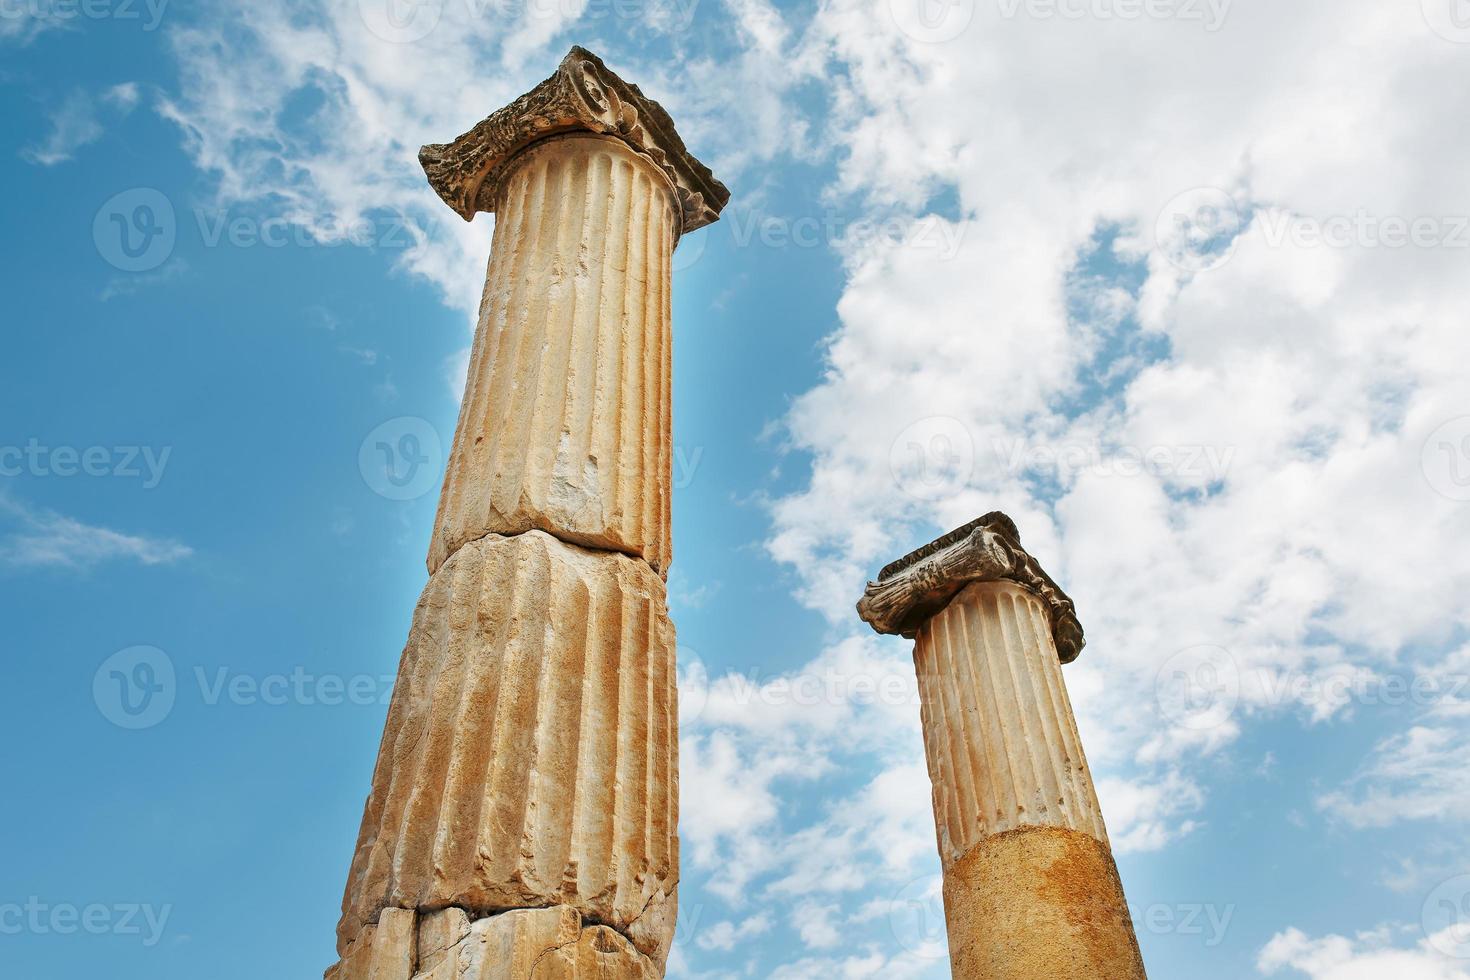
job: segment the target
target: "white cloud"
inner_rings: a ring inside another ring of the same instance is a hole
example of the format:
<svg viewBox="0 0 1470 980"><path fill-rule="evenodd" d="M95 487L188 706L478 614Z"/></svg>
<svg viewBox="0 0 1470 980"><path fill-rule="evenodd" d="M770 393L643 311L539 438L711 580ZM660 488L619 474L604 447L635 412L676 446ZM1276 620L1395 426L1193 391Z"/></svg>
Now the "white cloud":
<svg viewBox="0 0 1470 980"><path fill-rule="evenodd" d="M773 924L771 914L763 911L747 918L738 923L727 920L718 922L707 928L699 931L696 942L699 947L706 950L728 951L733 949L737 942L763 935L771 930Z"/></svg>
<svg viewBox="0 0 1470 980"><path fill-rule="evenodd" d="M1106 788L1104 806L1124 848L1151 848L1188 831L1210 787L1190 774L1263 715L1293 708L1265 683L1290 675L1374 671L1413 649L1442 645L1470 623L1461 597L1470 586L1470 507L1441 491L1454 474L1425 470L1425 439L1447 420L1468 415L1462 248L1385 248L1364 231L1342 248L1271 240L1282 210L1315 221L1470 216L1470 193L1443 162L1470 150L1470 135L1448 130L1463 53L1428 30L1416 5L1311 0L1290 5L1234 4L1221 31L1145 19L1076 26L978 7L970 30L949 44L921 44L894 30L884 3L837 0L824 6L801 49L821 52L834 98L829 138L842 154L840 189L872 213L925 214L932 193L946 192L960 239L955 257L881 241L847 252L849 272L823 380L797 399L785 423L790 446L812 458L808 485L773 502L769 553L795 571L799 597L841 629L856 629L851 606L872 570L932 535L998 506L1015 516L1031 549L1077 599L1090 648L1067 673L1088 750ZM1153 247L1162 211L1183 190L1222 187L1234 197L1245 227L1224 265L1197 274L1171 266ZM1227 650L1239 689L1215 726L1181 729L1153 708L1156 674L1173 653L1201 643ZM963 471L948 492L928 493L905 467L915 445L921 462ZM1048 466L1006 451L1016 445L1099 455L1102 465ZM1144 803L1169 786L1191 788L1147 819ZM1344 706L1305 704L1304 719L1327 720ZM1130 472L1122 463L1154 452L1162 463ZM1373 59L1354 53L1372 37Z"/></svg>
<svg viewBox="0 0 1470 980"><path fill-rule="evenodd" d="M1381 741L1369 759L1344 789L1321 796L1317 806L1332 817L1356 828L1379 828L1406 821L1426 820L1463 822L1470 819L1470 784L1465 775L1466 760L1470 757L1470 732L1459 726L1419 726Z"/></svg>
<svg viewBox="0 0 1470 980"><path fill-rule="evenodd" d="M126 534L103 527L88 525L52 511L32 509L0 494L0 517L8 517L14 529L0 538L0 562L17 567L53 567L85 570L110 561L132 561L145 565L171 564L194 554L190 547L173 540Z"/></svg>
<svg viewBox="0 0 1470 980"><path fill-rule="evenodd" d="M1354 939L1336 935L1313 939L1296 929L1290 929L1273 937L1257 958L1257 967L1264 975L1274 975L1288 969L1314 980L1381 980L1387 976L1398 980L1470 980L1470 969L1463 960L1455 960L1440 953L1427 941L1407 950L1388 945L1388 938L1383 932L1360 935Z"/></svg>
<svg viewBox="0 0 1470 980"><path fill-rule="evenodd" d="M1442 644L1470 615L1457 600L1470 584L1470 507L1439 493L1420 465L1428 433L1470 409L1464 394L1463 251L1274 245L1268 217L1470 214L1470 194L1454 167L1470 139L1456 127L1463 53L1428 32L1415 5L1346 0L1235 4L1222 31L1149 21L1073 25L1000 15L988 4L951 44L919 44L895 28L887 0L829 0L803 28L764 0L728 0L733 52L680 37L676 70L623 47L601 53L671 109L687 141L755 208L754 164L778 156L839 159L837 183L819 205L934 221L954 250L870 240L842 244L847 277L823 379L795 401L783 427L788 448L812 457L808 485L773 502L769 553L794 571L798 597L833 626L833 641L789 677L712 677L686 662L681 786L687 870L732 907L799 909L815 946L937 865L907 643L864 636L851 608L870 572L908 547L997 506L1016 517L1031 549L1078 600L1091 645L1066 675L1118 850L1152 850L1192 830L1210 783L1197 764L1282 703L1252 679L1379 667L1412 643ZM462 223L426 187L415 159L419 144L449 139L542 78L565 50L576 5L538 24L500 25L477 4L443 4L443 21L417 44L392 44L369 32L354 1L290 15L265 7L172 31L183 93L163 105L224 202L268 208L312 229L388 208L420 233L399 266L434 283L467 320L478 303L491 222ZM1174 267L1153 246L1161 209L1180 192L1209 185L1236 196L1246 228L1225 265L1196 275ZM1232 710L1210 729L1179 729L1153 709L1155 676L1172 653L1200 643L1226 648L1242 683ZM775 967L773 978L943 975L943 967L875 942ZM1158 448L1212 459L1204 474L1179 460L1129 476L1118 461ZM1103 465L1049 466L1013 456L1015 445L1096 453ZM961 463L962 477L946 494L915 478L917 462ZM830 97L819 125L798 109L797 88L817 80ZM853 679L906 683L897 697L863 700ZM731 919L695 943L718 951L740 936ZM796 787L820 787L825 806L799 809ZM1306 940L1271 961L1286 967L1315 949ZM457 395L461 359L444 367Z"/></svg>
<svg viewBox="0 0 1470 980"><path fill-rule="evenodd" d="M122 83L105 90L99 100L95 100L90 94L79 89L69 94L51 114L51 130L40 142L24 147L21 155L35 164L50 166L72 159L79 148L96 141L104 135L105 129L99 115L99 102L117 118L125 117L139 102L139 90L136 83Z"/></svg>

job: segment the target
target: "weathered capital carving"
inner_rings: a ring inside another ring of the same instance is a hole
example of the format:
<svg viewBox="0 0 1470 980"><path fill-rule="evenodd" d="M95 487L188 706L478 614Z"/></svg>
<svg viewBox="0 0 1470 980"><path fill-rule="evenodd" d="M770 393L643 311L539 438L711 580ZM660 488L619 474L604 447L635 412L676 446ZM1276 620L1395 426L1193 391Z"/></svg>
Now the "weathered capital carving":
<svg viewBox="0 0 1470 980"><path fill-rule="evenodd" d="M496 211L495 193L503 170L519 150L546 136L578 130L616 137L647 156L667 174L677 193L682 214L681 234L714 222L729 199L729 190L686 149L664 108L609 70L596 55L575 45L552 76L450 143L425 145L418 155L432 187L448 205L468 221L479 211Z"/></svg>
<svg viewBox="0 0 1470 980"><path fill-rule="evenodd" d="M1072 663L1080 654L1085 642L1074 604L1021 545L1019 533L1012 519L1000 512L993 512L949 533L883 568L877 581L869 584L857 607L860 617L879 633L914 638L925 622L944 609L965 586L975 582L1011 580L1040 597L1048 610L1055 645L1062 663Z"/></svg>

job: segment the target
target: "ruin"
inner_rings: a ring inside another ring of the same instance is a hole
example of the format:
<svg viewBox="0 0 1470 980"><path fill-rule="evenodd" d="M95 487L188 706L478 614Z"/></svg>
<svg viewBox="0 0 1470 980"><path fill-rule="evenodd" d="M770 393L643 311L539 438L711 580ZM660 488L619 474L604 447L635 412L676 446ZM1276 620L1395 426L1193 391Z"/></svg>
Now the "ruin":
<svg viewBox="0 0 1470 980"><path fill-rule="evenodd" d="M674 629L667 612L665 579L671 559L671 257L680 235L716 220L729 192L687 151L664 110L582 48L573 48L552 76L448 145L425 146L419 156L433 190L467 221L483 210L497 219L461 413L450 454L428 556L430 578L414 612L345 890L332 980L456 980L661 977L674 933L679 879L677 701Z"/></svg>
<svg viewBox="0 0 1470 980"><path fill-rule="evenodd" d="M998 511L955 530L884 568L857 605L860 616L878 632L914 638L924 742L932 787L952 973L956 980L1034 980L1045 977L1145 980L1144 966L1061 670L1080 655L1085 640L1071 600L1022 547L1017 527Z"/></svg>

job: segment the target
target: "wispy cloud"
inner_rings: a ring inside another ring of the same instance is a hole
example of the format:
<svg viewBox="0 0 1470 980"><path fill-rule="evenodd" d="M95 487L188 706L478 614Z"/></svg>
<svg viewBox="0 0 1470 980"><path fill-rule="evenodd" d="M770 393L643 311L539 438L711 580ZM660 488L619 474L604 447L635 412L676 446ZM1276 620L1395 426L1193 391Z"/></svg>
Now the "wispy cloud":
<svg viewBox="0 0 1470 980"><path fill-rule="evenodd" d="M51 166L71 159L78 149L101 138L105 131L99 111L106 108L119 119L126 117L139 102L140 94L136 83L129 82L116 85L106 90L98 100L80 88L69 94L51 116L52 130L40 141L24 148L21 152L25 159L42 166Z"/></svg>
<svg viewBox="0 0 1470 980"><path fill-rule="evenodd" d="M0 525L9 525L0 535L0 564L17 567L48 567L86 570L110 561L133 561L148 566L174 563L192 556L193 549L175 540L126 534L105 527L89 525L53 511L32 508L0 494Z"/></svg>
<svg viewBox="0 0 1470 980"><path fill-rule="evenodd" d="M132 296L146 289L174 281L186 275L191 270L188 263L183 257L174 257L156 271L148 273L131 273L112 277L98 296L99 302L106 302L116 298Z"/></svg>

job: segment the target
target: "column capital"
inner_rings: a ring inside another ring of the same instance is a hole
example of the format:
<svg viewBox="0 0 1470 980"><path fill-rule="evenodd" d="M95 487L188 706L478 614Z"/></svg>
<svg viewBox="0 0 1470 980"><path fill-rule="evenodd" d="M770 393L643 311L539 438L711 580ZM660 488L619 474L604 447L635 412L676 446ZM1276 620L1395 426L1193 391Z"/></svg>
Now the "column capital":
<svg viewBox="0 0 1470 980"><path fill-rule="evenodd" d="M728 189L686 149L665 109L607 68L600 58L580 46L574 46L550 78L491 115L451 143L425 145L418 155L432 187L448 205L468 221L479 211L495 211L494 191L500 172L518 151L544 137L560 133L583 131L615 137L648 157L666 173L677 190L684 233L714 222L730 197Z"/></svg>
<svg viewBox="0 0 1470 980"><path fill-rule="evenodd" d="M1086 641L1073 603L1021 544L1017 525L1004 513L992 512L943 536L883 568L876 582L870 582L857 606L860 617L877 632L914 638L922 627L949 604L967 586L976 582L1009 580L1038 596L1047 609L1060 662L1069 664L1078 657Z"/></svg>

